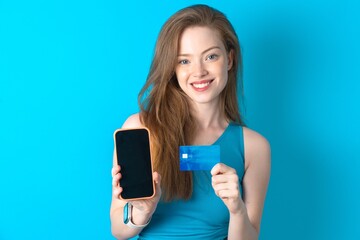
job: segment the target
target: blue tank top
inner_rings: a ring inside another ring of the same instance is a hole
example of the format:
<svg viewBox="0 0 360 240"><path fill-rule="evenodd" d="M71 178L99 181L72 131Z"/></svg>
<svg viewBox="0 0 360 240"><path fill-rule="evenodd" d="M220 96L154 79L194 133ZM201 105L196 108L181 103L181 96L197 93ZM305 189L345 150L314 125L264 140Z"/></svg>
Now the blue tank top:
<svg viewBox="0 0 360 240"><path fill-rule="evenodd" d="M227 208L220 198L216 196L211 184L211 176L210 171L193 171L193 192L192 197L188 200L176 200L169 202L160 201L156 209L148 226L142 230L138 239L145 240L178 240L182 239L203 240L214 240L227 238L228 233L229 217L229 213ZM223 133L213 145L220 145L220 150L221 162L235 169L239 177L240 187L242 192L241 184L244 173L244 150L243 131L242 126L232 123L230 123Z"/></svg>

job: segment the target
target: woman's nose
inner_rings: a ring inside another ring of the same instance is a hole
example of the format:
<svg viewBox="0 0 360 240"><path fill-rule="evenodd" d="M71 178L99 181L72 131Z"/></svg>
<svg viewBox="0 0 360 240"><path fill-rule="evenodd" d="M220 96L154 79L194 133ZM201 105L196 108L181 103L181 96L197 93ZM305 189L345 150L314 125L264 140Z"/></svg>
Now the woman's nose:
<svg viewBox="0 0 360 240"><path fill-rule="evenodd" d="M203 62L199 62L195 64L194 63L193 72L193 76L199 78L200 78L207 75L208 73L205 66Z"/></svg>

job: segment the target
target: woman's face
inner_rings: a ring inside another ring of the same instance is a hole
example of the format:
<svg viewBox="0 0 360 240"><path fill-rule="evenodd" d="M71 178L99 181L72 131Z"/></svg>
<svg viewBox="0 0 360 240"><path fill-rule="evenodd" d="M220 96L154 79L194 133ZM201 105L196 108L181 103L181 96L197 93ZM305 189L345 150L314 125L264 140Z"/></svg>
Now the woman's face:
<svg viewBox="0 0 360 240"><path fill-rule="evenodd" d="M217 103L219 99L220 94L227 84L228 76L228 72L232 65L232 53L228 54L222 41L217 31L210 29L212 28L196 26L185 29L180 38L179 42L178 59L175 71L178 82L181 88L193 102L198 104L213 103Z"/></svg>

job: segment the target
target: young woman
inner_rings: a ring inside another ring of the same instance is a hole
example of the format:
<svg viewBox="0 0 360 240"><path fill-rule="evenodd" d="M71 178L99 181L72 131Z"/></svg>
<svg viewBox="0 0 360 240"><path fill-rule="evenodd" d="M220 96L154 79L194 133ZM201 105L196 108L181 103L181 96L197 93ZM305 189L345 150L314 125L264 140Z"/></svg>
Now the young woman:
<svg viewBox="0 0 360 240"><path fill-rule="evenodd" d="M244 239L258 239L261 217L270 174L270 148L266 139L256 132L245 127L239 112L237 92L238 81L237 76L241 65L240 46L235 32L231 24L221 12L205 5L196 5L181 10L173 15L164 25L159 35L150 71L145 85L139 95L140 113L130 116L124 124L122 128L133 128L146 127L151 131L152 153L154 168L153 176L156 186L156 195L153 199L132 201L132 227L123 223L123 209L126 203L118 198L122 190L119 181L121 177L121 170L115 159L112 171L113 183L113 193L110 213L112 233L117 239L126 239L139 235L139 239ZM221 163L215 165L210 172L205 171L181 172L179 168L179 145L219 145L221 149Z"/></svg>

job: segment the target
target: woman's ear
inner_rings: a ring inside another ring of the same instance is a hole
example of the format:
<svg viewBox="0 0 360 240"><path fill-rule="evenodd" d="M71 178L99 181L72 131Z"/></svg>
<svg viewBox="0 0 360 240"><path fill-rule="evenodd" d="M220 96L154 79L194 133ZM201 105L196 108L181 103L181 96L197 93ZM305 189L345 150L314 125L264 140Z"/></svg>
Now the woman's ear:
<svg viewBox="0 0 360 240"><path fill-rule="evenodd" d="M227 55L228 61L228 71L230 71L233 65L233 50L231 49Z"/></svg>

